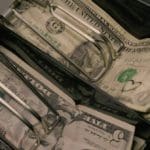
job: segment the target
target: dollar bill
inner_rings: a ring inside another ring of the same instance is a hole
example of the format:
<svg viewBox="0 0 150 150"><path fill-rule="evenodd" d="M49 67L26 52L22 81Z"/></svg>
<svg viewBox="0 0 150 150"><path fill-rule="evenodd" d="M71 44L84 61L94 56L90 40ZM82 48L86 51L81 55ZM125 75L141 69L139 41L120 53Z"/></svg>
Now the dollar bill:
<svg viewBox="0 0 150 150"><path fill-rule="evenodd" d="M74 0L65 1L55 0L50 3L57 6L59 5L66 9L77 16L82 20L88 23L100 31L110 40L113 47L115 49L116 55L120 54L121 55L114 58L117 59L111 63L109 67L104 76L95 82L93 83L102 89L118 99L124 104L129 107L135 110L142 112L149 112L150 105L149 100L149 87L148 83L149 79L149 64L150 58L149 51L150 47L148 43L149 40L140 41L134 37L128 38L130 34L123 34L125 32L120 26L105 12L90 1L87 1L85 6L85 1L72 1ZM37 5L36 3L32 4L25 1L23 1L21 6L16 8L16 9L29 24L39 33L46 39L56 48L62 51L81 68L83 67L86 71L84 73L94 79L96 79L103 69L104 67L104 63L103 58L101 54L96 52L94 47L91 42L83 46L81 43L86 43L85 38L82 42L82 37L73 31L67 26L61 22L64 26L64 31L61 30L61 33L53 33L51 27L46 26L49 17L54 17L45 7L44 5ZM71 65L68 66L68 62L63 58L43 40L32 31L24 22L19 19L14 15L12 15L9 20L15 25L15 31L22 35L25 38L29 40L34 43L44 51L52 56L64 64L72 70L79 73L81 71L77 70ZM78 26L71 20L68 21L73 23L78 28L84 28ZM131 41L127 43L125 39L131 39ZM66 18L69 16L62 16L62 18ZM105 55L109 56L109 52L108 54L107 51ZM57 10L59 15L63 15ZM74 40L79 41L75 44ZM107 49L105 43L104 49ZM108 59L109 64L112 61ZM117 52L121 49L122 48L121 52ZM41 20L40 18L36 16L41 16ZM107 33L111 39L108 38ZM125 35L124 39L121 37ZM53 20L49 22L53 23ZM124 48L122 47L123 42ZM117 29L114 27L118 27ZM120 30L117 32L116 30Z"/></svg>
<svg viewBox="0 0 150 150"><path fill-rule="evenodd" d="M36 97L30 88L27 88L26 85L20 78L18 80L18 74L14 74L10 69L3 59L3 56L1 56L1 62L2 60L1 67L1 82L6 85L20 97L25 99L29 105L34 107L35 108L36 108L35 104L31 101L33 96L34 100L36 104L37 102L37 112L41 115L47 113L46 109L47 110L51 110L51 107L57 111L57 113L52 113L48 112L49 120L48 124L49 123L52 127L49 134L44 134L39 126L40 125L35 122L36 120L25 112L24 113L25 116L29 116L28 118L30 122L32 122L38 130L39 131L40 129L40 141L37 141L36 136L16 117L6 109L4 108L1 110L6 111L6 116L0 118L0 119L4 120L2 122L3 128L7 123L10 127L11 125L10 131L6 128L7 134L5 137L18 148L19 147L24 148L28 150L35 148L36 149L43 150L41 149L47 150L52 149L57 146L57 141L61 135L63 128L66 124L66 123L71 121L77 111L75 105L72 100L69 103L70 98L66 96L63 95L63 92L59 92L59 91L56 87L52 87L53 84L48 81L38 74L36 74L36 71L24 63L18 58L7 50L5 48L1 47L1 52L7 56L10 62L12 61L14 64L14 66L17 70L19 72L25 77L26 81L26 82L30 82L45 99L46 100L48 100L51 106L49 109L49 105L45 108L41 106L42 101L34 97ZM15 103L13 107L18 110L22 109ZM6 96L7 101L11 101L12 104L14 100L10 100L10 97ZM61 119L60 119L55 123L52 122L58 119L58 114L60 115ZM22 132L17 132L18 127ZM14 116L10 118L9 120L7 116ZM43 82L47 84L48 84L48 86L43 84ZM55 93L51 91L54 89ZM28 95L29 99L26 99ZM48 88L49 92L46 90ZM11 135L11 138L8 137ZM10 132L11 130L14 132ZM61 97L64 96L65 98ZM60 93L61 96L59 96ZM6 55L9 54L11 55ZM47 82L44 81L46 80ZM44 90L43 88L44 85Z"/></svg>
<svg viewBox="0 0 150 150"><path fill-rule="evenodd" d="M20 109L21 113L29 119L38 131L38 135L27 128L29 127L24 124L8 110L1 106L0 129L0 134L4 136L7 140L13 144L16 149L22 149L31 150L35 149L40 150L47 150L52 149L56 145L58 137L59 137L59 131L61 134L62 126L63 128L65 122L58 122L56 125L55 123L53 129L50 133L46 133L40 128L42 128L40 124L35 122L36 120L32 117L19 106L17 106L14 103L13 99L12 99L7 95L3 93L3 98L16 110ZM27 103L31 106L37 109L38 113L41 115L47 113L48 108L43 107L42 103L36 97L32 92L21 85L20 80L17 83L14 77L14 74L10 73L10 69L8 73L8 69L4 66L4 71L3 68L2 64L1 66L1 70L4 74L1 73L1 77L5 76L6 81L5 84L9 87L11 87L23 97L23 95L27 101L28 99ZM49 111L47 117L49 125L52 125L53 123L57 118L53 113ZM10 81L7 81L9 77ZM33 97L34 102L30 100L32 100ZM33 94L31 96L30 92L31 93ZM17 90L14 88L18 88ZM1 93L3 92L1 89ZM29 97L27 100L27 96ZM1 114L6 114L4 115Z"/></svg>
<svg viewBox="0 0 150 150"><path fill-rule="evenodd" d="M125 45L125 47L121 54L121 56L114 62L112 66L101 81L99 81L98 86L115 97L119 98L121 102L125 104L129 107L136 110L143 112L149 112L150 105L149 100L149 85L147 84L150 79L149 78L149 69L150 57L149 53L150 47L150 43L144 44L144 42L142 46L142 42L150 41L149 39L139 40L134 37L118 25L117 24L110 16L99 7L95 5L92 1L88 1L87 5L94 9L97 16L100 15L111 25L108 25L113 27L125 37L123 38L130 40L131 44L127 44L127 42L120 37Z"/></svg>
<svg viewBox="0 0 150 150"><path fill-rule="evenodd" d="M97 150L105 150L109 149L116 150L129 150L131 149L134 133L134 127L121 121L115 119L110 116L103 114L84 106L78 106L78 108L80 112L73 121L68 124L64 129L63 134L62 132L62 137L59 141L60 144L57 144L62 147L63 150L67 150L71 149L76 150L88 149Z"/></svg>
<svg viewBox="0 0 150 150"><path fill-rule="evenodd" d="M39 146L40 142L38 139L40 138L41 141L45 142L45 144L52 146L50 142L49 144L46 140L47 140L45 136L47 135L43 126L44 124L40 122L30 113L22 106L20 105L11 97L7 93L3 88L0 88L1 98L11 107L18 111L19 114L26 117L29 122L33 125L36 130L38 130L38 135L37 133L32 131L30 127L12 113L12 111L6 107L1 102L0 109L0 132L1 136L5 137L10 143L16 147L16 149L25 149L30 150L35 148ZM47 119L49 128L57 119L57 116L46 106L42 102L29 88L25 86L23 82L10 70L2 63L0 63L1 69L0 74L1 74L0 78L0 82L6 87L18 96L23 101L29 106L31 106L43 119Z"/></svg>
<svg viewBox="0 0 150 150"><path fill-rule="evenodd" d="M0 52L6 55L10 60L16 64L16 67L19 72L24 75L25 79L31 83L31 85L32 85L38 89L45 97L49 98L53 97L53 96L58 98L63 101L73 106L75 105L75 103L71 98L55 85L51 82L45 78L39 73L35 70L20 59L15 55L12 53L7 49L1 46L0 48Z"/></svg>

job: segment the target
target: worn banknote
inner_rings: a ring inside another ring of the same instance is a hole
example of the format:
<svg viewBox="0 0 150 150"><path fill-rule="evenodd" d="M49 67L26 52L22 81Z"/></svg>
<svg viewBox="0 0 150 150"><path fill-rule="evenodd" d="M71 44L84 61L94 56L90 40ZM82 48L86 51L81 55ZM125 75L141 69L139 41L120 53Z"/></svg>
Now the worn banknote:
<svg viewBox="0 0 150 150"><path fill-rule="evenodd" d="M62 103L57 105L58 100L56 99L59 97L51 97L55 104L55 108L62 114L67 114L59 117L62 119L58 120L58 116L47 106L45 106L39 98L33 93L32 93L31 89L27 88L21 80L10 70L4 64L0 63L1 70L0 74L1 74L0 80L2 84L8 88L24 101L30 106L36 110L38 114L42 117L43 121L42 122L38 122L36 118L33 117L33 115L26 111L23 107L16 103L14 102L16 102L13 98L8 95L6 89L5 90L0 88L0 92L1 96L0 100L0 132L1 136L8 140L15 149L18 150L22 149L27 150L48 150L52 149L56 150L56 148L58 144L58 140L60 137L64 126L65 126L68 120L69 123L69 114L71 117L72 114L67 112L67 109L65 112L65 107L68 107L67 106L60 108L59 106L64 104ZM18 117L14 114L14 111L18 111L20 115L25 116L33 126L35 130L33 130ZM15 110L13 111L5 106L1 101L5 101L8 105L14 109ZM69 108L71 112L71 105ZM75 113L75 111L72 111L72 113Z"/></svg>
<svg viewBox="0 0 150 150"><path fill-rule="evenodd" d="M0 101L0 132L1 136L8 140L16 149L24 149L29 150L34 149L40 146L41 144L41 150L46 148L47 147L51 148L55 143L54 140L52 143L51 137L53 140L53 137L49 136L48 132L45 130L50 130L57 120L57 116L53 111L40 100L18 77L1 62L0 63L1 70L0 72L1 76L0 77L0 96L1 94ZM16 97L18 97L19 98L35 111L40 116L35 118L34 113L32 113L26 110L24 106L17 102L15 98ZM10 90L14 95L15 93L15 97L14 96L10 95ZM16 114L16 110L19 115L17 116ZM18 116L22 116L23 120Z"/></svg>
<svg viewBox="0 0 150 150"><path fill-rule="evenodd" d="M111 34L115 39L113 44L108 40L99 34L99 30L95 29L90 23L90 30L89 27L89 22L83 23L85 20L93 22L90 17L86 13L82 11L78 4L77 4L72 1L63 1L57 0L53 1L46 7L37 3L26 1L22 1L18 7L14 9L9 17L10 21L14 26L16 32L20 34L25 38L40 48L45 52L54 57L66 66L71 68L77 72L77 73L82 75L91 80L96 80L100 78L104 73L112 59L111 55L114 57L123 45L119 39L115 38L113 34ZM68 13L72 14L74 16L70 16ZM85 13L85 14L81 16L82 13ZM113 52L116 51L116 54ZM110 54L111 50L112 54ZM63 20L60 19L63 18Z"/></svg>
<svg viewBox="0 0 150 150"><path fill-rule="evenodd" d="M150 70L149 67L150 57L149 53L150 47L150 39L139 40L131 35L120 26L105 12L91 1L77 0L78 1L70 0L55 0L47 2L45 1L36 1L32 2L23 0L20 5L16 7L12 14L8 18L10 22L14 25L13 29L19 34L43 50L47 54L52 56L71 69L83 76L93 81L99 87L113 96L117 98L124 104L131 108L141 112L149 112L150 105L149 98L149 74ZM93 37L100 42L99 43L92 42ZM103 34L107 39L106 41L99 35ZM102 48L100 50L97 44ZM100 53L102 49L104 53Z"/></svg>
<svg viewBox="0 0 150 150"><path fill-rule="evenodd" d="M51 97L56 97L62 101L63 101L69 104L74 106L75 104L71 97L70 97L55 85L44 77L34 69L25 63L15 55L12 53L7 49L1 46L0 48L0 52L13 61L11 62L13 62L17 64L13 66L17 69L18 73L19 72L23 75L26 80L30 82L32 86L36 88L42 95L44 95L46 99L51 99Z"/></svg>
<svg viewBox="0 0 150 150"><path fill-rule="evenodd" d="M27 64L11 52L7 49L3 47L2 46L0 52L6 56L6 57L17 73L23 77L24 81L25 82L29 83L29 87L31 87L35 88L37 92L41 94L44 99L47 103L46 103L48 106L49 107L56 111L55 113L58 113L61 117L66 118L69 120L73 115L76 111L75 107L76 107L75 103L72 98L71 98L60 89L56 87L53 83L48 80L43 76ZM67 113L62 113L62 111L63 110ZM35 94L37 94L36 92ZM69 114L71 115L68 115Z"/></svg>
<svg viewBox="0 0 150 150"><path fill-rule="evenodd" d="M150 71L149 67L150 61L150 39L145 39L141 40L137 39L131 35L126 31L116 22L105 12L99 7L94 4L91 0L89 0L86 4L90 7L92 7L95 11L95 15L103 17L100 19L102 22L102 19L106 21L109 28L113 28L112 29L117 36L121 39L125 46L120 55L114 62L110 69L109 70L105 75L98 83L97 85L115 97L119 98L121 102L134 109L143 112L149 112L150 104L149 97L150 99L149 91L150 87L148 83L150 80L149 75Z"/></svg>
<svg viewBox="0 0 150 150"><path fill-rule="evenodd" d="M49 99L51 106L56 109L62 119L56 124L51 133L41 140L41 144L38 145L37 149L52 149L56 150L60 149L64 150L68 150L72 149L77 150L89 149L98 150L110 149L115 150L131 150L134 135L135 127L129 124L104 114L91 109L84 106L75 106L67 101L60 99L59 101L58 97L52 96ZM16 56L6 49L1 47L1 53L4 54L7 59L14 67L20 73L25 77L27 82L32 83L33 79L34 74L34 82L38 76L42 81L42 76L33 69L31 68L25 63ZM10 83L13 82L12 85L16 86L19 90L22 82L17 78L13 78L18 74L13 74L4 64L7 64L2 60L3 64L2 65L4 69L0 71L2 71L4 75L3 78L9 78L10 81L8 82L5 80L5 85L7 82L8 88L11 84ZM13 129L16 123L14 120L15 116L8 112L6 114L14 116L10 120ZM9 119L7 119L3 121L4 125ZM12 132L12 137L14 137L16 133ZM32 149L28 143L29 148L24 147L27 149ZM24 93L25 89L20 93L26 94L27 92ZM6 94L6 96L2 98L9 99ZM40 110L44 110L39 104ZM25 142L21 137L22 141L21 144ZM31 76L29 81L27 77ZM16 110L21 108L15 107ZM41 93L40 88L38 93ZM35 101L39 101L36 98ZM21 121L17 118L19 122ZM33 138L32 140L37 140ZM49 81L46 83L49 84ZM14 81L18 80L18 82ZM20 133L18 136L20 137ZM36 84L31 84L34 85ZM20 147L20 142L19 145Z"/></svg>
<svg viewBox="0 0 150 150"><path fill-rule="evenodd" d="M109 150L107 149L116 150L130 150L133 141L134 131L134 127L124 122L117 120L116 119L94 110L84 106L78 106L79 113L72 122L71 122L67 125L65 127L63 131L61 139L59 141L60 145L63 150L70 150L68 149L79 150L87 149L96 150Z"/></svg>
<svg viewBox="0 0 150 150"><path fill-rule="evenodd" d="M0 85L4 85L0 89L1 93L1 97L0 102L3 100L7 102L14 110L9 109L1 103L1 114L6 114L1 116L0 120L1 130L1 134L17 149L33 150L36 149L42 150L42 149L46 150L55 149L56 145L57 145L57 141L60 136L64 126L68 122L70 122L73 117L77 112L75 104L71 101L70 97L67 97L62 91L58 89L51 83L45 79L35 71L27 65L14 55L7 50L5 48L1 47L0 63L1 69ZM12 91L13 93L30 106L33 107L42 118L42 123L37 121L37 119L23 107L18 104L13 98L8 95L6 88ZM25 83L16 71L11 69L8 63L9 61L10 65L13 61L13 67L25 78L27 82L31 83L29 88ZM49 102L45 104L43 100L38 97L32 90L32 86L36 88L39 93L43 96L45 101ZM29 123L24 122L20 118L15 115L15 111L19 112L19 113L27 118ZM32 131L30 124L32 125L34 130Z"/></svg>

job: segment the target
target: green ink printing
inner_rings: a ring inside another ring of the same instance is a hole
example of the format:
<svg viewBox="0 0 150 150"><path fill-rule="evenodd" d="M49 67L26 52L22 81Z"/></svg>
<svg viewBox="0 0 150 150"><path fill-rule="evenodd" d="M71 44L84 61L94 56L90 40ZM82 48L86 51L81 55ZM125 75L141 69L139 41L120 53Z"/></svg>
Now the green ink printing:
<svg viewBox="0 0 150 150"><path fill-rule="evenodd" d="M133 79L133 77L137 74L137 70L132 68L128 68L130 69L127 69L120 74L117 80L119 81L117 82L123 83L127 82Z"/></svg>

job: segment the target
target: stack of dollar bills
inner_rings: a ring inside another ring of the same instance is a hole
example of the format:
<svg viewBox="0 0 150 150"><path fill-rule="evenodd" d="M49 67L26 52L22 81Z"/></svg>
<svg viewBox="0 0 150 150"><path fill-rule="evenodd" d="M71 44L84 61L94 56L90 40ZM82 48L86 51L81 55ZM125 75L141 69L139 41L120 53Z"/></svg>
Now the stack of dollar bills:
<svg viewBox="0 0 150 150"><path fill-rule="evenodd" d="M9 7L0 17L0 150L150 150L150 49L150 38L145 38L140 40L129 33L105 11L91 0L15 0Z"/></svg>

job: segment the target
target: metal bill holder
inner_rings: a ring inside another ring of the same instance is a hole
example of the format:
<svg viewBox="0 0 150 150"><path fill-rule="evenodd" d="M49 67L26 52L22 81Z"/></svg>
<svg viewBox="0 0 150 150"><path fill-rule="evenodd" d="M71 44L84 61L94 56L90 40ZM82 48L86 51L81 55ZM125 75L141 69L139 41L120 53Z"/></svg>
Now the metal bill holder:
<svg viewBox="0 0 150 150"><path fill-rule="evenodd" d="M86 71L73 61L63 52L57 48L52 45L50 41L46 38L34 27L19 13L14 9L16 8L10 9L9 8L9 12L6 14L11 13L12 13L26 25L35 33L49 45L60 55L73 66L82 74L90 80L95 82L96 81L100 79L109 69L114 59L116 59L117 53L110 42L104 35L100 33L100 31L95 28L75 15L71 13L60 5L56 5L52 4L49 3L49 7L50 11L51 14L62 22L69 28L73 31L75 32L85 39L90 42L97 48L100 53L102 61L104 65L103 66L99 71L96 76L92 77ZM66 16L78 22L93 33L94 33L95 36L90 35L84 31L83 31L76 26L72 23L68 21L59 14L57 14L57 10L61 11L62 13L63 14L68 15ZM105 45L105 48L101 45Z"/></svg>

